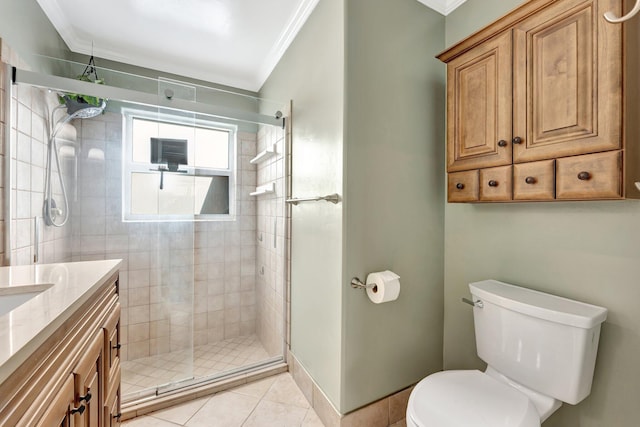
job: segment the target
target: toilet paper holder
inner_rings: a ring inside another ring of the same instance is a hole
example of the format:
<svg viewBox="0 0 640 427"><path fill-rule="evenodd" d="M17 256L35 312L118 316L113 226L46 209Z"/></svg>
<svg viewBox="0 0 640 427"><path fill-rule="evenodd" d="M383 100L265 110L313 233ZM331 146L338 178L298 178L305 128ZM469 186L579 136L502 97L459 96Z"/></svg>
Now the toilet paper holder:
<svg viewBox="0 0 640 427"><path fill-rule="evenodd" d="M363 283L358 277L353 277L355 278L352 278L350 283L352 288L357 289L367 289L376 287L375 283L367 284Z"/></svg>

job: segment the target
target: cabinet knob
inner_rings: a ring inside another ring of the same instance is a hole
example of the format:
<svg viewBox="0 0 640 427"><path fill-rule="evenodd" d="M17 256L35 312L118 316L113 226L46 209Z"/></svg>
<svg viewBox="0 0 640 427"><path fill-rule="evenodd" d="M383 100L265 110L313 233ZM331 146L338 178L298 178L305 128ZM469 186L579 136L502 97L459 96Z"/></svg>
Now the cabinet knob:
<svg viewBox="0 0 640 427"><path fill-rule="evenodd" d="M75 414L77 413L81 415L83 414L86 409L86 407L85 405L81 405L77 408L73 408L70 412L71 414Z"/></svg>
<svg viewBox="0 0 640 427"><path fill-rule="evenodd" d="M584 180L582 181L588 180L591 178L591 174L590 173L586 171L581 171L577 176L579 180Z"/></svg>
<svg viewBox="0 0 640 427"><path fill-rule="evenodd" d="M535 177L529 176L525 178L525 183L530 184L534 184L538 181L537 180Z"/></svg>
<svg viewBox="0 0 640 427"><path fill-rule="evenodd" d="M498 146L501 147L506 147L507 145L507 141L503 140L501 140L498 142Z"/></svg>
<svg viewBox="0 0 640 427"><path fill-rule="evenodd" d="M457 189L461 190L465 188L464 184L462 183L457 183L456 186Z"/></svg>
<svg viewBox="0 0 640 427"><path fill-rule="evenodd" d="M494 180L490 180L488 183L489 186L492 187L496 187L498 186L498 182Z"/></svg>
<svg viewBox="0 0 640 427"><path fill-rule="evenodd" d="M117 344L112 346L113 349L119 349L121 348L121 344L119 343Z"/></svg>
<svg viewBox="0 0 640 427"><path fill-rule="evenodd" d="M87 403L89 403L92 397L92 395L90 391L88 392L87 392L85 396L79 396L78 400L79 402L84 401Z"/></svg>
<svg viewBox="0 0 640 427"><path fill-rule="evenodd" d="M515 144L521 144L522 142L522 138L518 136L517 135L514 139L513 137L512 143Z"/></svg>

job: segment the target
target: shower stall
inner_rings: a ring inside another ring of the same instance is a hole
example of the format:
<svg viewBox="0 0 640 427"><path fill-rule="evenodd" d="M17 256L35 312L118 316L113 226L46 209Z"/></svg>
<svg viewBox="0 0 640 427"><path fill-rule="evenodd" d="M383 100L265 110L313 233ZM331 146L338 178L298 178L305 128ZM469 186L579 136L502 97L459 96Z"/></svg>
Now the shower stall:
<svg viewBox="0 0 640 427"><path fill-rule="evenodd" d="M166 79L153 79L102 69L105 86L62 77L78 75L84 64L50 59L56 72L41 74L3 65L7 123L5 150L5 265L115 259L122 259L119 282L121 311L120 334L123 402L131 404L249 374L284 367L286 332L287 213L286 209L290 110L284 103L271 102L248 95ZM85 93L101 100L97 107L70 106L64 99L68 93ZM258 114L273 105L273 116Z"/></svg>

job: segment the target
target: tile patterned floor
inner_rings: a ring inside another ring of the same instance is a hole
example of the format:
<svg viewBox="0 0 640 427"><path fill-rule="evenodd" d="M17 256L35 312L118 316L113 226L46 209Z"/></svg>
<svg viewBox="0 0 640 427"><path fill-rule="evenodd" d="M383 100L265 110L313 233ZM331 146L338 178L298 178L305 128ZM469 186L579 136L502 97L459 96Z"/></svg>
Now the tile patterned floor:
<svg viewBox="0 0 640 427"><path fill-rule="evenodd" d="M296 385L289 373L283 373L227 391L192 401L127 421L123 423L124 427L257 427L325 427Z"/></svg>
<svg viewBox="0 0 640 427"><path fill-rule="evenodd" d="M270 358L260 341L254 334L222 341L217 343L199 346L195 347L193 351L177 351L124 362L122 364L122 392L125 397L130 394L194 376L197 378L216 374L255 363Z"/></svg>

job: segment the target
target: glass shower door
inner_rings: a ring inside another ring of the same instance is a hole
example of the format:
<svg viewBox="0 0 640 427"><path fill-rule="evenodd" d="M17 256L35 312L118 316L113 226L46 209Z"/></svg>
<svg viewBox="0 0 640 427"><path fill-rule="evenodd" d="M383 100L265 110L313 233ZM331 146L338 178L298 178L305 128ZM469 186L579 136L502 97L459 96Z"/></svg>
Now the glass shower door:
<svg viewBox="0 0 640 427"><path fill-rule="evenodd" d="M180 387L180 384L193 379L194 339L194 222L181 221L183 222L160 222L153 224L155 231L155 259L152 264L150 290L150 348L155 358L154 363L159 374L157 394Z"/></svg>

